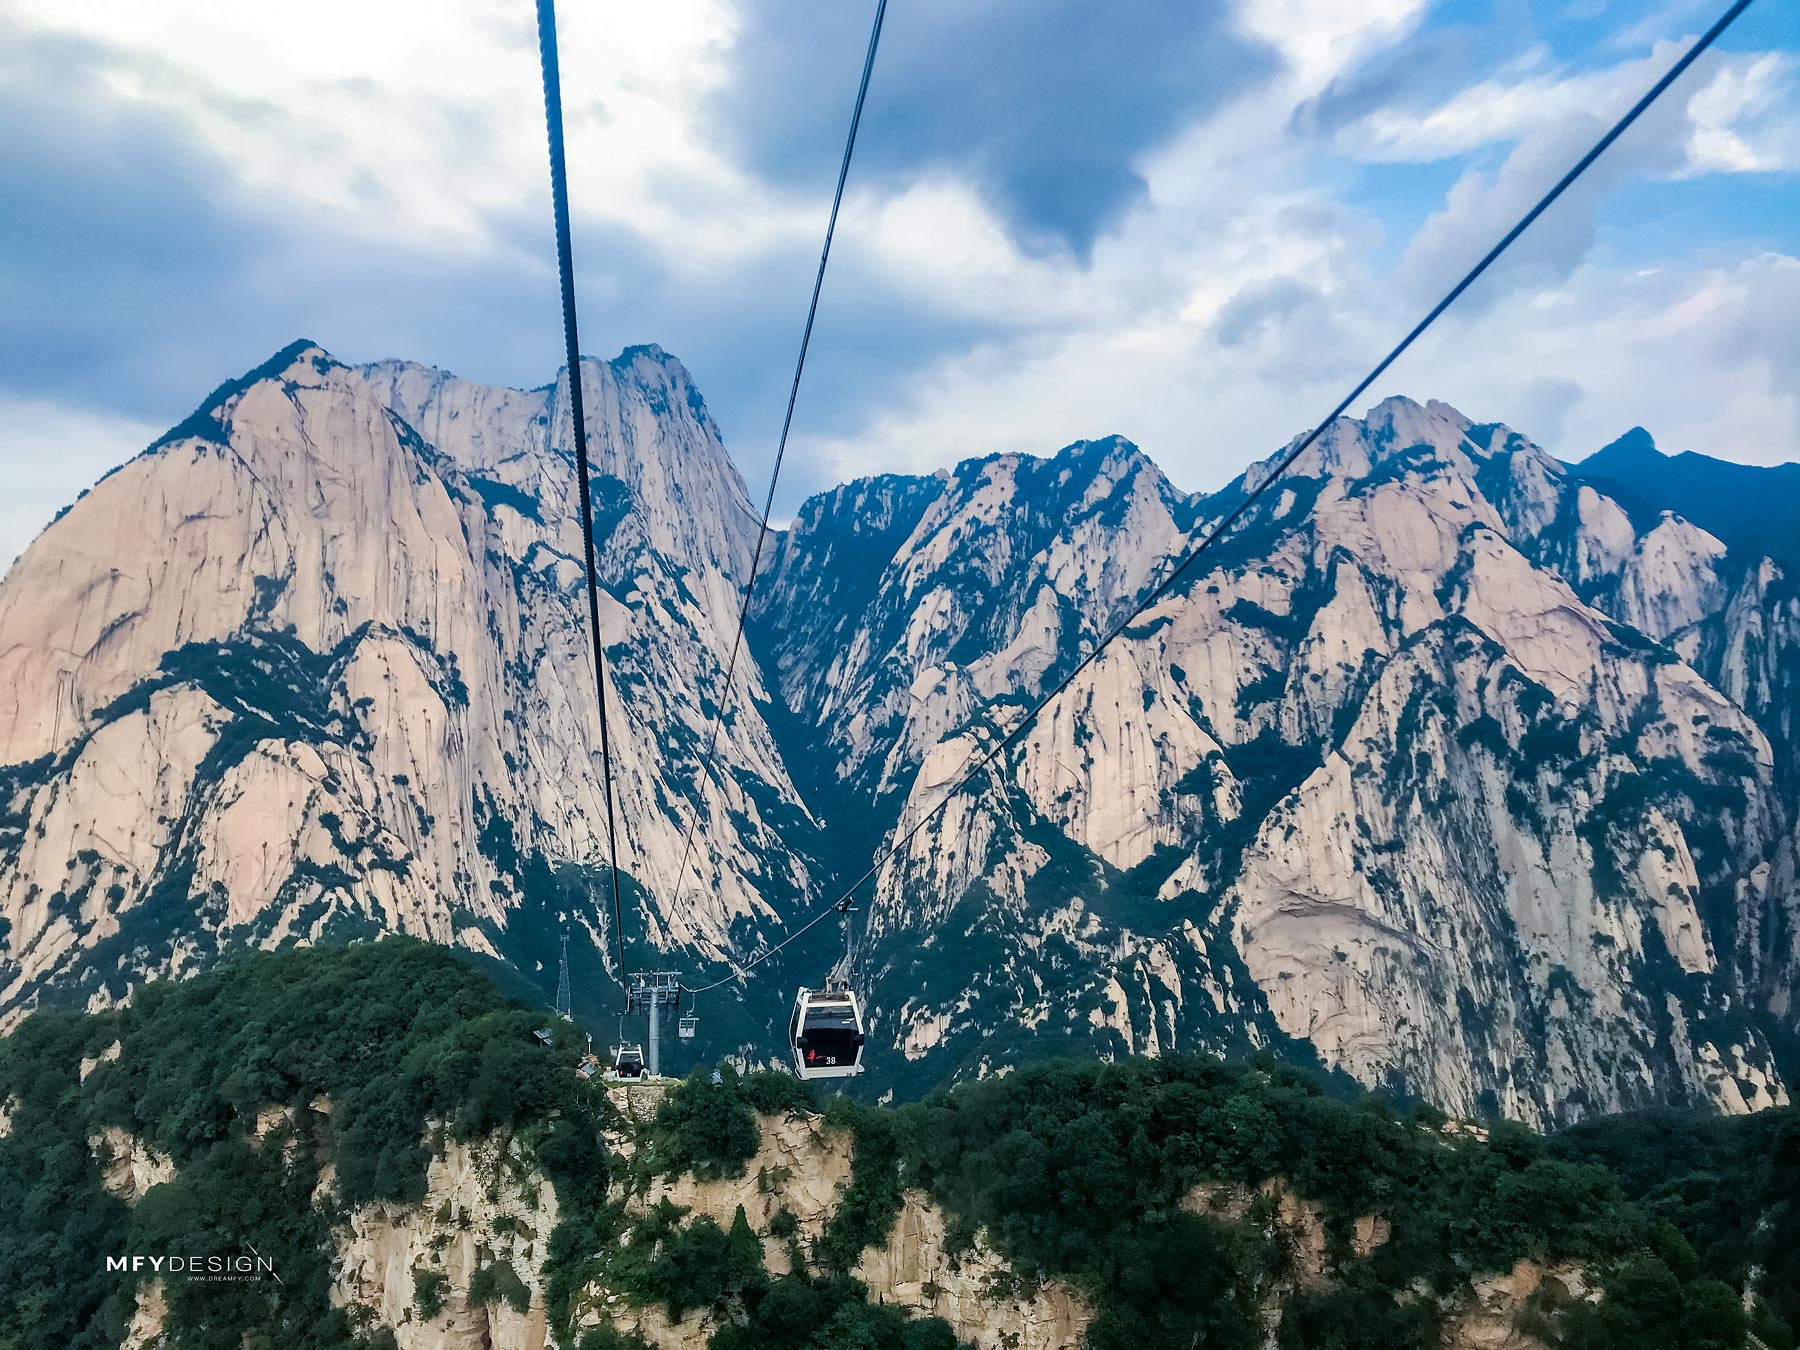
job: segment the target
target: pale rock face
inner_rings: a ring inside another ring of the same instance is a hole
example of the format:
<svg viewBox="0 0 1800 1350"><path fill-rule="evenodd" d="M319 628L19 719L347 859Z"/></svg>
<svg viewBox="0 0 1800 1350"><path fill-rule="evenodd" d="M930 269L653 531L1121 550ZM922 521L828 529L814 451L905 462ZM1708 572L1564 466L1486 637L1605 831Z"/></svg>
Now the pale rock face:
<svg viewBox="0 0 1800 1350"><path fill-rule="evenodd" d="M1578 583L1617 576L1639 548L1637 533L1625 511L1610 498L1602 495L1590 486L1584 485L1577 490L1577 514L1580 525L1573 579Z"/></svg>
<svg viewBox="0 0 1800 1350"><path fill-rule="evenodd" d="M784 1273L790 1268L786 1244L766 1236L770 1220L783 1208L794 1215L803 1247L818 1241L852 1175L849 1136L824 1130L818 1118L794 1115L758 1117L761 1145L740 1178L701 1182L688 1173L672 1180L658 1178L645 1200L650 1206L663 1197L695 1214L709 1215L728 1231L741 1205L752 1228L763 1237L765 1266L773 1273Z"/></svg>
<svg viewBox="0 0 1800 1350"><path fill-rule="evenodd" d="M1056 914L1084 914L1062 937L1092 968L1073 1011L1124 1051L1210 1043L1229 991L1238 1028L1219 1038L1299 1037L1366 1082L1394 1073L1452 1110L1496 1109L1539 1122L1675 1095L1742 1109L1774 1068L1765 1046L1747 1051L1755 1076L1706 1069L1728 1046L1698 1037L1687 1060L1667 1060L1661 970L1737 978L1740 933L1718 927L1721 900L1757 932L1759 903L1737 880L1786 866L1789 808L1776 796L1773 749L1760 724L1679 658L1630 633L1582 594L1628 596L1633 625L1666 633L1720 606L1717 541L1670 517L1639 538L1622 510L1504 429L1475 428L1450 410L1389 400L1362 422L1335 425L1241 529L1256 544L1167 595L1025 733L999 784L989 775L928 822L880 877L869 930L896 949L894 1042L909 1060L943 1052L1003 1007L1027 1029L1045 1025L1044 942ZM895 828L908 832L1017 717L1002 703L986 732L960 732L919 753L895 742L882 781L903 780L896 752L916 766ZM1155 856L1157 909L1205 913L1188 945L1154 941L1155 977L1128 971L1147 951L1130 928L1162 917L1113 918L1129 879L1095 870L1102 862L1127 873ZM942 940L993 942L970 987L918 997ZM1566 575L1543 563L1540 532L1574 519L1574 560ZM1048 621L1036 595L1001 652L1036 649ZM975 611L933 592L933 628L956 631ZM1030 697L1055 676L1019 668L1014 687ZM1057 865L1055 839L1080 844L1087 864ZM959 557L934 536L931 566L951 570ZM1240 1021L1246 993L1275 1025ZM1228 943L1254 987L1217 962ZM915 705L942 686L934 677L909 686ZM1685 1018L1724 1012L1729 994ZM1240 823L1248 799L1265 814Z"/></svg>
<svg viewBox="0 0 1800 1350"><path fill-rule="evenodd" d="M1524 1258L1505 1274L1480 1276L1474 1280L1470 1299L1446 1319L1442 1332L1447 1350L1543 1350L1543 1341L1520 1330L1516 1319L1533 1295L1550 1285L1558 1286L1562 1297L1574 1299L1597 1299L1584 1270L1567 1262L1547 1266Z"/></svg>
<svg viewBox="0 0 1800 1350"><path fill-rule="evenodd" d="M121 1042L114 1041L102 1050L98 1056L82 1058L79 1064L79 1079L84 1083L92 1072L102 1064L116 1061L121 1053Z"/></svg>
<svg viewBox="0 0 1800 1350"><path fill-rule="evenodd" d="M983 1350L1077 1350L1094 1311L1055 1282L1027 1287L979 1236L971 1249L952 1256L946 1249L945 1217L925 1196L909 1190L885 1246L867 1249L852 1273L868 1287L871 1300L945 1319L962 1341ZM640 1212L665 1199L729 1228L741 1206L753 1230L766 1235L770 1218L784 1208L798 1219L797 1236L804 1251L817 1241L835 1212L851 1176L850 1137L825 1130L819 1118L798 1115L758 1117L761 1146L741 1177L701 1181L689 1176L657 1180L647 1194L630 1199L631 1207ZM590 1288L578 1320L585 1327L607 1323L642 1336L659 1350L699 1350L718 1326L712 1314L696 1311L673 1323L661 1307L639 1308L609 1290ZM764 1261L772 1274L790 1269L786 1244L764 1236Z"/></svg>
<svg viewBox="0 0 1800 1350"><path fill-rule="evenodd" d="M951 1325L959 1341L981 1350L1079 1350L1094 1311L1055 1281L1036 1286L1020 1280L978 1235L971 1249L952 1255L946 1250L946 1225L942 1213L917 1191L907 1191L886 1247L868 1249L852 1273L887 1303L943 1319Z"/></svg>
<svg viewBox="0 0 1800 1350"><path fill-rule="evenodd" d="M163 1330L167 1316L167 1304L161 1280L155 1280L139 1284L133 1314L120 1350L156 1350L162 1343Z"/></svg>
<svg viewBox="0 0 1800 1350"><path fill-rule="evenodd" d="M417 1205L372 1204L352 1209L336 1235L332 1296L338 1306L358 1305L372 1310L381 1325L392 1328L401 1350L543 1350L547 1337L542 1272L558 1211L553 1186L532 1170L505 1156L511 1144L495 1137L469 1144L447 1141L428 1163L425 1198ZM524 1313L503 1299L482 1305L469 1302L469 1282L483 1265L504 1260L531 1295ZM417 1272L431 1272L444 1276L443 1311L429 1322L419 1320L413 1305Z"/></svg>
<svg viewBox="0 0 1800 1350"><path fill-rule="evenodd" d="M1670 513L1665 513L1661 522L1640 539L1620 570L1617 606L1621 618L1661 641L1715 613L1725 601L1726 585L1718 569L1727 548L1711 535Z"/></svg>
<svg viewBox="0 0 1800 1350"><path fill-rule="evenodd" d="M197 768L214 743L223 710L203 695L164 690L152 695L146 708L103 726L81 749L61 779L60 791L35 793L21 813L24 844L0 871L0 905L11 924L6 943L12 956L1 1000L10 1003L55 971L73 946L113 935L132 906L133 890L141 897L172 837L172 825L184 816ZM112 886L125 887L125 896L108 904Z"/></svg>
<svg viewBox="0 0 1800 1350"><path fill-rule="evenodd" d="M1178 843L1180 831L1168 808L1178 779L1195 771L1221 748L1195 719L1164 666L1130 651L1105 653L1025 734L1014 779L1043 817L1056 823L1065 834L1117 867L1128 868L1146 859L1157 845Z"/></svg>
<svg viewBox="0 0 1800 1350"><path fill-rule="evenodd" d="M1268 1290L1262 1316L1271 1337L1280 1325L1280 1300L1294 1288L1319 1291L1333 1282L1324 1215L1317 1205L1295 1194L1283 1181L1272 1178L1253 1191L1239 1183L1203 1182L1193 1187L1180 1201L1180 1208L1189 1213L1233 1223L1245 1219L1258 1199L1274 1202L1266 1234L1286 1246L1289 1256L1287 1280ZM1387 1224L1377 1216L1369 1215L1356 1219L1353 1238L1357 1255L1366 1255L1387 1238Z"/></svg>
<svg viewBox="0 0 1800 1350"><path fill-rule="evenodd" d="M1509 1272L1475 1274L1467 1291L1454 1296L1442 1305L1442 1342L1447 1350L1544 1350L1544 1343L1518 1325L1534 1294L1553 1283L1565 1299L1599 1298L1584 1269L1568 1261L1547 1267L1532 1260L1521 1260ZM1260 1314L1269 1345L1276 1343L1285 1301L1294 1288L1316 1290L1330 1287L1335 1280L1322 1213L1317 1206L1294 1194L1282 1181L1272 1179L1253 1192L1236 1183L1200 1183L1183 1198L1181 1207L1188 1212L1229 1221L1242 1221L1260 1196L1275 1203L1268 1234L1285 1244L1291 1256L1287 1276L1265 1292ZM1356 1257L1368 1256L1392 1236L1389 1223L1378 1215L1362 1215L1354 1221L1350 1248Z"/></svg>
<svg viewBox="0 0 1800 1350"><path fill-rule="evenodd" d="M493 390L397 363L355 371L301 345L93 489L21 559L0 587L0 763L23 766L6 807L19 818L19 843L0 852L0 912L8 922L0 971L0 1016L15 1017L47 980L72 981L111 1002L143 974L175 970L231 932L272 944L396 930L493 952L522 904L562 909L600 950L612 945L596 894L606 834L568 438L566 384L529 394ZM777 918L765 892L798 886L807 873L771 832L807 820L756 704L764 698L753 660L738 667L739 700L719 743L724 776L707 778L689 883L679 908L672 897L687 819L663 808L688 799L755 527L742 486L680 365L650 348L608 364L584 363L601 511L620 523L601 537L609 697L623 725L617 757L621 862L659 895L649 914L656 940L718 957ZM85 952L108 938L125 953L89 969ZM444 438L441 448L421 440L400 410ZM556 878L555 894L525 893L535 874Z"/></svg>
<svg viewBox="0 0 1800 1350"><path fill-rule="evenodd" d="M672 1321L663 1307L636 1307L617 1294L609 1298L603 1317L597 1314L583 1324L584 1328L605 1323L622 1333L639 1337L656 1350L705 1350L719 1326L713 1316L705 1311L690 1312L678 1321Z"/></svg>
<svg viewBox="0 0 1800 1350"><path fill-rule="evenodd" d="M917 480L902 490L889 478L817 499L801 511L776 556L758 613L785 616L774 659L790 707L819 718L836 756L838 778L860 777L880 754L879 788L902 787L927 749L969 716L971 702L1037 683L1055 660L1154 580L1182 533L1174 517L1180 500L1167 481L1133 446L1115 441L1076 443L1046 461L1006 455L964 462L946 479ZM947 672L962 646L978 652L963 680L924 676L934 668ZM855 569L855 579L817 576L841 568Z"/></svg>
<svg viewBox="0 0 1800 1350"><path fill-rule="evenodd" d="M104 1189L117 1197L134 1203L142 1198L150 1188L173 1179L175 1171L172 1159L118 1126L109 1126L87 1141L90 1152L101 1163Z"/></svg>
<svg viewBox="0 0 1800 1350"><path fill-rule="evenodd" d="M1759 1057L1747 1058L1745 1045L1730 1042L1722 1052L1717 1044L1709 1042L1699 1047L1699 1076L1712 1090L1727 1112L1741 1114L1790 1105L1791 1098L1784 1084L1769 1073Z"/></svg>

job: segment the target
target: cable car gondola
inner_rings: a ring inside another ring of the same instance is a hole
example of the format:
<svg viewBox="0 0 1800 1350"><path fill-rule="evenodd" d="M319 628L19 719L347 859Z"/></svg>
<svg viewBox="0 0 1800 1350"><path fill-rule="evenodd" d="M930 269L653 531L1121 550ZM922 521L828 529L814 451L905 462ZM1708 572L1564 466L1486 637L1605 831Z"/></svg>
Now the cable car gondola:
<svg viewBox="0 0 1800 1350"><path fill-rule="evenodd" d="M696 1039L698 1019L695 1014L684 1014L679 1017L677 1025L677 1033L679 1040L690 1041Z"/></svg>
<svg viewBox="0 0 1800 1350"><path fill-rule="evenodd" d="M613 1066L609 1076L616 1081L641 1079L645 1071L645 1058L641 1045L633 1044L622 1044L617 1049Z"/></svg>
<svg viewBox="0 0 1800 1350"><path fill-rule="evenodd" d="M790 1038L797 1074L804 1080L852 1077L861 1073L866 1030L860 1001L847 985L834 983L822 989L799 988L790 1021Z"/></svg>

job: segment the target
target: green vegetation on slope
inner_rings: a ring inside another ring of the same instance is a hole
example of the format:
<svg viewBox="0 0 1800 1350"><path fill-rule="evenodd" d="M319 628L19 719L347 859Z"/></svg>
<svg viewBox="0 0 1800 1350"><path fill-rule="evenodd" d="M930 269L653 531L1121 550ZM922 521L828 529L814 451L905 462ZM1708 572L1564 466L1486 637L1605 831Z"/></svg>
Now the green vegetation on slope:
<svg viewBox="0 0 1800 1350"><path fill-rule="evenodd" d="M574 1048L546 1049L531 1036L539 1018L509 1002L447 950L396 937L360 947L247 956L185 982L147 984L130 1007L92 1016L47 1012L30 1017L0 1045L0 1098L11 1105L11 1130L0 1142L0 1212L12 1216L0 1252L0 1348L117 1346L135 1299L129 1277L105 1271L106 1257L136 1254L240 1255L250 1248L272 1260L281 1282L207 1283L168 1277L168 1330L176 1347L268 1346L291 1350L370 1344L350 1316L329 1306L329 1231L337 1210L312 1202L318 1167L313 1149L251 1138L256 1113L270 1105L296 1108L336 1167L336 1196L344 1203L417 1200L424 1195L427 1121L445 1122L452 1137L469 1138L503 1129L520 1133L556 1185L565 1222L583 1223L604 1206L609 1163L600 1131L608 1111L603 1094L568 1071ZM130 1207L108 1194L86 1141L113 1125L173 1159L176 1177ZM81 1080L76 1069L116 1042L120 1052ZM320 1096L329 1100L328 1115L307 1110Z"/></svg>
<svg viewBox="0 0 1800 1350"><path fill-rule="evenodd" d="M695 1310L707 1310L718 1322L709 1344L715 1350L956 1350L958 1342L947 1322L869 1303L869 1290L849 1273L868 1241L890 1228L899 1193L892 1131L880 1114L834 1098L826 1114L827 1129L855 1130L854 1177L816 1251L808 1253L796 1239L793 1214L780 1210L767 1235L788 1244L789 1273L772 1278L764 1267L762 1243L739 1205L729 1231L705 1214L693 1217L664 1198L631 1223L622 1241L590 1248L580 1280L597 1280L643 1304L661 1304L677 1319ZM637 1142L628 1184L639 1189L689 1171L702 1180L744 1176L762 1141L757 1116L818 1108L810 1087L787 1075L767 1072L742 1073L722 1065L716 1079L700 1070L670 1091ZM602 1334L578 1350L613 1350L617 1339Z"/></svg>
<svg viewBox="0 0 1800 1350"><path fill-rule="evenodd" d="M1099 1310L1088 1340L1093 1349L1263 1345L1262 1312L1279 1286L1277 1338L1282 1350L1431 1350L1476 1276L1509 1272L1522 1259L1571 1264L1605 1292L1595 1303L1548 1283L1526 1313L1533 1331L1566 1350L1724 1350L1749 1344L1739 1290L1751 1264L1764 1267L1755 1324L1766 1346L1790 1349L1782 1300L1792 1297L1793 1239L1800 1199L1747 1218L1745 1197L1790 1194L1799 1157L1792 1112L1740 1123L1665 1112L1712 1145L1707 1170L1680 1168L1682 1206L1658 1198L1653 1182L1674 1175L1655 1143L1679 1136L1660 1122L1603 1121L1549 1140L1504 1123L1485 1138L1448 1132L1429 1109L1399 1117L1386 1102L1271 1062L1250 1066L1182 1056L1115 1063L1049 1063L950 1089L915 1105L878 1109L832 1098L827 1126L855 1131L854 1177L810 1259L809 1287L845 1280L865 1248L885 1243L908 1187L922 1188L948 1215L950 1243L966 1251L982 1231L1022 1281L1065 1280ZM718 1088L698 1075L671 1095L649 1133L647 1174L671 1164L711 1176L740 1175L756 1147L753 1111L797 1104L776 1077L726 1075ZM710 1275L710 1304L732 1322L713 1343L817 1346L818 1317L797 1340L742 1341L784 1282L734 1286ZM700 1252L713 1273L727 1268L730 1236L704 1217L683 1228L667 1210L638 1231L645 1250ZM1319 1285L1295 1278L1293 1237L1278 1217L1282 1191L1311 1204L1323 1224L1330 1278ZM1359 1253L1352 1238L1360 1217L1384 1219L1386 1239ZM1208 1212L1195 1188L1227 1188L1241 1203ZM626 1278L637 1297L661 1298L658 1287ZM1762 1224L1755 1249L1744 1247L1746 1225ZM1619 1167L1624 1185L1597 1163Z"/></svg>
<svg viewBox="0 0 1800 1350"><path fill-rule="evenodd" d="M1549 1142L1553 1154L1605 1166L1617 1179L1624 1193L1646 1213L1675 1225L1696 1251L1703 1272L1739 1290L1751 1282L1759 1296L1752 1318L1752 1330L1769 1350L1795 1350L1800 1344L1800 1111L1791 1108L1738 1117L1720 1117L1670 1109L1648 1110L1586 1122L1558 1133Z"/></svg>
<svg viewBox="0 0 1800 1350"><path fill-rule="evenodd" d="M40 1012L0 1043L0 1213L0 1349L118 1346L135 1301L134 1276L105 1270L109 1256L259 1252L282 1278L217 1285L164 1274L171 1350L374 1350L392 1339L364 1313L330 1307L332 1237L349 1204L422 1199L433 1130L461 1139L508 1134L556 1184L560 1211L544 1270L552 1332L568 1350L619 1350L634 1339L607 1328L577 1329L592 1282L673 1313L708 1312L715 1350L955 1350L949 1324L873 1304L853 1273L865 1248L886 1242L909 1187L924 1191L945 1213L952 1254L984 1241L1006 1259L1020 1290L1054 1278L1092 1304L1091 1350L1263 1346L1271 1327L1282 1350L1432 1350L1476 1279L1525 1259L1570 1264L1605 1296L1592 1302L1551 1282L1526 1311L1540 1337L1567 1350L1736 1350L1752 1343L1793 1350L1800 1269L1800 1126L1793 1111L1726 1121L1667 1111L1589 1123L1547 1140L1507 1125L1485 1139L1447 1132L1428 1110L1400 1116L1379 1098L1336 1092L1294 1068L1193 1058L1038 1064L893 1109L829 1100L824 1128L853 1133L853 1175L819 1240L808 1245L786 1209L757 1234L740 1208L729 1225L644 1196L659 1179L745 1177L761 1144L756 1115L818 1107L808 1088L780 1074L699 1073L670 1092L624 1167L608 1154L603 1130L617 1122L600 1088L576 1077L569 1033L547 1048L531 1034L539 1021L446 951L395 938L364 946L245 957L184 983L147 985L131 1007L94 1015ZM112 1126L174 1161L174 1177L130 1205L108 1193L92 1141ZM532 1293L511 1264L492 1260L473 1275L468 1299L526 1308ZM425 1268L409 1293L420 1316L447 1305L449 1283ZM1296 1240L1295 1204L1318 1216L1325 1267ZM761 1260L765 1239L786 1244L792 1273L772 1277ZM316 1198L324 1161L336 1169L335 1197ZM1356 1242L1362 1219L1380 1219L1378 1241ZM1760 1295L1747 1319L1738 1290Z"/></svg>
<svg viewBox="0 0 1800 1350"><path fill-rule="evenodd" d="M1700 1350L1745 1344L1743 1320L1731 1288L1704 1273L1691 1246L1674 1228L1637 1210L1602 1168L1554 1154L1544 1140L1519 1127L1501 1126L1488 1141L1445 1135L1431 1117L1398 1119L1380 1098L1340 1101L1297 1070L1174 1056L1160 1060L1042 1065L940 1093L920 1104L876 1114L899 1138L892 1206L902 1185L920 1185L947 1211L965 1238L981 1228L1023 1278L1058 1277L1086 1293L1100 1311L1089 1338L1095 1348L1260 1345L1256 1311L1264 1291L1287 1274L1292 1257L1256 1188L1271 1180L1319 1208L1335 1277L1329 1287L1286 1300L1278 1334L1283 1347L1436 1346L1438 1299L1450 1303L1479 1272L1506 1272L1521 1258L1579 1262L1606 1288L1601 1304L1543 1308L1543 1331L1558 1344L1590 1350L1631 1342L1636 1350ZM1201 1183L1234 1185L1251 1204L1241 1219L1225 1218L1182 1203ZM1386 1219L1391 1235L1363 1257L1353 1251L1354 1224L1362 1215Z"/></svg>

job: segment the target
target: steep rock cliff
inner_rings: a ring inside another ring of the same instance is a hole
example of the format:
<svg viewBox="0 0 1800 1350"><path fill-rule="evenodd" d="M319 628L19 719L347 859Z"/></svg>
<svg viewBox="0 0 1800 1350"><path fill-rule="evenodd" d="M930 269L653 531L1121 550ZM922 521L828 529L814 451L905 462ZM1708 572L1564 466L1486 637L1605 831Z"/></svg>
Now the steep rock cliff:
<svg viewBox="0 0 1800 1350"><path fill-rule="evenodd" d="M296 343L99 484L26 553L0 586L0 763L0 909L7 921L0 1009L25 1007L48 984L98 1007L153 971L178 971L222 946L406 931L534 966L552 957L556 914L575 923L588 988L613 937L601 892L606 834L564 384L528 393L486 389L412 366L345 367L310 345ZM672 888L698 760L754 521L709 417L680 366L656 349L634 349L613 363L582 363L594 425L609 696L627 728L617 748L622 858L632 898ZM630 932L709 961L778 926L775 906L806 877L804 863L775 844L777 828L807 820L752 700L740 704L720 743L727 773L706 781L693 882L683 903L644 906ZM756 671L746 664L738 682L755 694Z"/></svg>

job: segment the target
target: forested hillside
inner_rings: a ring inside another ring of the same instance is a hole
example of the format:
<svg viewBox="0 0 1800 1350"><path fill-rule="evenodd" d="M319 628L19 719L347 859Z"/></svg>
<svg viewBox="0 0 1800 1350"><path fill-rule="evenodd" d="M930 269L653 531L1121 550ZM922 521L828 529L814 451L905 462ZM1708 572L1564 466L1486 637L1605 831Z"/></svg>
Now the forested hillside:
<svg viewBox="0 0 1800 1350"><path fill-rule="evenodd" d="M1790 1110L1738 1121L1681 1112L1595 1121L1549 1139L1504 1123L1488 1134L1275 1064L1188 1057L1031 1065L896 1109L823 1101L783 1074L697 1071L643 1121L621 1117L602 1089L575 1074L582 1038L566 1023L540 1039L541 1020L443 949L395 938L372 944L242 957L185 982L149 984L130 1006L97 1014L37 1013L0 1045L0 1347L431 1347L476 1324L489 1345L527 1344L533 1325L553 1344L587 1350L630 1344L950 1350L961 1337L983 1347L996 1326L907 1314L918 1288L879 1283L921 1216L941 1215L947 1286L977 1267L997 1316L1055 1294L1095 1350L1168 1346L1421 1347L1471 1344L1475 1317L1504 1317L1517 1346L1716 1350L1794 1345L1800 1131ZM280 1276L224 1282L149 1270L108 1271L108 1257L252 1252ZM374 1289L357 1274L356 1243L403 1231L436 1235L407 1249L403 1288ZM445 1159L475 1148L498 1161L477 1188L442 1200ZM789 1209L790 1171L818 1166L827 1198L816 1216ZM810 1140L783 1168L767 1164L771 1130ZM753 1224L741 1198L768 1199Z"/></svg>
<svg viewBox="0 0 1800 1350"><path fill-rule="evenodd" d="M407 1202L422 1198L433 1133L466 1138L506 1129L524 1134L569 1213L603 1204L607 1181L604 1095L569 1071L578 1037L566 1026L558 1050L541 1046L530 1034L540 1021L444 951L402 940L337 949L250 956L188 982L147 985L130 1008L91 1017L48 1012L28 1019L0 1045L0 1087L8 1128L0 1147L0 1209L12 1217L0 1246L0 1346L117 1346L134 1307L132 1281L106 1271L106 1256L132 1253L240 1254L250 1247L274 1260L279 1286L169 1282L167 1330L176 1345L256 1343L296 1350L381 1342L350 1312L330 1306L330 1229L345 1208L373 1200ZM129 1205L107 1189L103 1136L110 1126L172 1165L172 1177ZM258 1132L258 1114L271 1107L292 1108L275 1130ZM326 1161L332 1170L329 1193L314 1202Z"/></svg>

